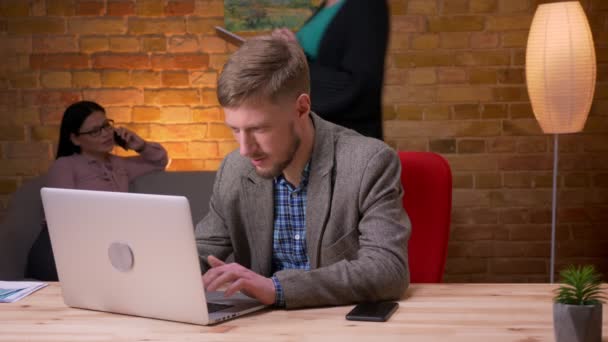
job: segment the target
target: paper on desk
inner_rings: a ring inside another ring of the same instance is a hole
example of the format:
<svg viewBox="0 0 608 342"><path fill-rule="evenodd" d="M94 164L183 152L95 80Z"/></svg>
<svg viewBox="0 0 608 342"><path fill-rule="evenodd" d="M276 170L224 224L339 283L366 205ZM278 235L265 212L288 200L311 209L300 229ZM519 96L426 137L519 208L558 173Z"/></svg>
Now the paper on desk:
<svg viewBox="0 0 608 342"><path fill-rule="evenodd" d="M40 282L11 281L0 281L0 303L11 303L23 298L36 291L47 286L48 284Z"/></svg>

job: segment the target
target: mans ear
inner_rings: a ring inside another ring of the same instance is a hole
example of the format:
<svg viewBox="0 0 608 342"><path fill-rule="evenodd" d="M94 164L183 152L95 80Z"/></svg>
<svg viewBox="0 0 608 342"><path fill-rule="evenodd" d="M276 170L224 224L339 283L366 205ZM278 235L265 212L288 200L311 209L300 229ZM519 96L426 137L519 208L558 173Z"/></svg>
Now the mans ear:
<svg viewBox="0 0 608 342"><path fill-rule="evenodd" d="M74 145L79 146L80 146L80 142L79 138L76 134L72 133L70 135L70 139Z"/></svg>
<svg viewBox="0 0 608 342"><path fill-rule="evenodd" d="M298 96L296 103L296 109L298 113L298 116L308 115L311 109L311 102L310 97L308 94L304 93Z"/></svg>

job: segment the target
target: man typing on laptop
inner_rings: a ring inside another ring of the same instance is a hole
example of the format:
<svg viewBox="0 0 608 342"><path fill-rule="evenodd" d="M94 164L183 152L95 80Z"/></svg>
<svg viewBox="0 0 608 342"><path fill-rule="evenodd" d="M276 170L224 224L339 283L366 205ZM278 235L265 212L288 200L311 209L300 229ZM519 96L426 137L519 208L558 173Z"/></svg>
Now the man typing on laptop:
<svg viewBox="0 0 608 342"><path fill-rule="evenodd" d="M309 72L304 52L295 44L271 38L249 39L230 57L218 80L218 97L225 113L225 122L232 130L240 148L225 158L217 174L208 215L197 225L195 234L206 289L212 291L225 286L227 296L240 291L264 303L289 308L334 305L395 299L401 296L410 283L406 248L412 226L402 206L403 191L400 181L400 162L395 152L381 141L364 137L353 131L327 122L310 111Z"/></svg>

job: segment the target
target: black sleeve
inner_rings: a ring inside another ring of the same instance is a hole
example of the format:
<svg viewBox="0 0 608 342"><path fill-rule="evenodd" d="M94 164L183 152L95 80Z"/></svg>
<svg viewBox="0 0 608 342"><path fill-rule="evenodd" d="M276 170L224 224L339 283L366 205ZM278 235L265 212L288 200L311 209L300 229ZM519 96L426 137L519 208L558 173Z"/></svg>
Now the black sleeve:
<svg viewBox="0 0 608 342"><path fill-rule="evenodd" d="M310 62L311 85L313 110L323 117L331 121L340 118L358 98L371 87L381 87L383 78L385 57L388 40L389 20L388 7L385 0L346 0L345 7L341 9L345 15L338 14L326 32L321 44L321 49L333 49L331 41L337 39L347 40L342 56L338 57L334 66L322 61ZM323 54L327 51L320 51L319 55Z"/></svg>

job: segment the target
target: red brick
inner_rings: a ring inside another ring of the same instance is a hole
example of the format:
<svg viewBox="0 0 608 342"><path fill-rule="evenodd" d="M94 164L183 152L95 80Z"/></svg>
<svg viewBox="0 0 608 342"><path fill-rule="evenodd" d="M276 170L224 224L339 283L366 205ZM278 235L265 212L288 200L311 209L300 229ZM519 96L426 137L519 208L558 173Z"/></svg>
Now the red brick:
<svg viewBox="0 0 608 342"><path fill-rule="evenodd" d="M119 107L111 106L103 106L105 107L107 116L112 119L117 123L126 123L131 122L131 113L132 111L130 106L117 106Z"/></svg>
<svg viewBox="0 0 608 342"><path fill-rule="evenodd" d="M97 35L104 34L125 34L127 28L125 20L121 18L71 18L68 23L68 29L70 33L75 34L82 34L80 35L89 34Z"/></svg>
<svg viewBox="0 0 608 342"><path fill-rule="evenodd" d="M411 48L414 50L424 50L435 49L439 47L439 35L432 33L426 33L424 34L417 34L412 37L411 44Z"/></svg>
<svg viewBox="0 0 608 342"><path fill-rule="evenodd" d="M161 83L161 76L160 72L146 71L131 71L131 82L133 86L144 87L159 87Z"/></svg>
<svg viewBox="0 0 608 342"><path fill-rule="evenodd" d="M499 211L499 223L504 224L519 224L530 223L530 213L528 209L520 208L506 208Z"/></svg>
<svg viewBox="0 0 608 342"><path fill-rule="evenodd" d="M486 152L485 144L485 140L479 140L463 139L458 142L458 153L482 153Z"/></svg>
<svg viewBox="0 0 608 342"><path fill-rule="evenodd" d="M491 204L491 197L492 192L485 190L453 189L453 208L467 208L481 206L489 207Z"/></svg>
<svg viewBox="0 0 608 342"><path fill-rule="evenodd" d="M86 69L89 65L89 60L87 55L74 53L67 53L63 54L57 54L35 55L30 55L30 64L32 69L45 69L49 70L54 69Z"/></svg>
<svg viewBox="0 0 608 342"><path fill-rule="evenodd" d="M472 68L470 72L469 80L471 84L497 84L497 74L496 69L482 68Z"/></svg>
<svg viewBox="0 0 608 342"><path fill-rule="evenodd" d="M518 153L536 153L543 152L547 151L547 137L541 136L543 137L522 137L518 139L517 148Z"/></svg>
<svg viewBox="0 0 608 342"><path fill-rule="evenodd" d="M215 34L215 26L224 26L225 24L223 18L201 18L191 16L187 18L186 27L186 31L191 34L205 34L210 35Z"/></svg>
<svg viewBox="0 0 608 342"><path fill-rule="evenodd" d="M531 105L528 103L524 104L511 104L509 105L510 109L510 116L512 119L525 118L534 118L534 116Z"/></svg>
<svg viewBox="0 0 608 342"><path fill-rule="evenodd" d="M9 34L61 34L65 33L65 19L61 18L35 17L29 17L21 19L8 21L7 30Z"/></svg>
<svg viewBox="0 0 608 342"><path fill-rule="evenodd" d="M73 103L81 100L81 96L80 92L70 91L38 90L40 91L28 91L23 93L23 103L27 105L42 106L50 105L66 107Z"/></svg>
<svg viewBox="0 0 608 342"><path fill-rule="evenodd" d="M480 189L492 189L501 188L503 184L501 174L499 173L479 173L475 175L475 188Z"/></svg>
<svg viewBox="0 0 608 342"><path fill-rule="evenodd" d="M193 108L193 122L214 122L223 121L223 117L221 109L217 107L212 107L208 108Z"/></svg>
<svg viewBox="0 0 608 342"><path fill-rule="evenodd" d="M105 6L103 1L78 1L76 7L75 12L76 10L76 15L91 16L99 16L105 14Z"/></svg>
<svg viewBox="0 0 608 342"><path fill-rule="evenodd" d="M521 48L525 48L527 45L528 31L510 31L502 34L502 47L507 48L515 48L513 47Z"/></svg>
<svg viewBox="0 0 608 342"><path fill-rule="evenodd" d="M54 142L58 141L59 133L59 129L60 129L58 125L54 126L35 126L31 127L31 138L35 141L50 141Z"/></svg>
<svg viewBox="0 0 608 342"><path fill-rule="evenodd" d="M32 36L0 36L0 45L3 49L2 54L24 53L28 54L32 52Z"/></svg>
<svg viewBox="0 0 608 342"><path fill-rule="evenodd" d="M168 87L172 87L189 86L189 76L187 72L163 72L161 77L162 81L162 85Z"/></svg>
<svg viewBox="0 0 608 342"><path fill-rule="evenodd" d="M528 11L530 7L529 0L499 0L499 12L503 13L526 12Z"/></svg>
<svg viewBox="0 0 608 342"><path fill-rule="evenodd" d="M73 72L72 77L72 83L73 87L78 88L95 88L101 86L101 78L98 72L83 71L81 72Z"/></svg>
<svg viewBox="0 0 608 342"><path fill-rule="evenodd" d="M146 34L181 34L185 33L185 18L176 17L175 18L153 19L129 19L128 25L129 29L129 34L139 35Z"/></svg>
<svg viewBox="0 0 608 342"><path fill-rule="evenodd" d="M219 106L219 102L217 98L217 93L213 90L202 90L201 94L202 104L206 106Z"/></svg>
<svg viewBox="0 0 608 342"><path fill-rule="evenodd" d="M454 119L458 120L473 119L480 119L480 106L477 104L462 104L460 105L454 105L453 109L454 113Z"/></svg>
<svg viewBox="0 0 608 342"><path fill-rule="evenodd" d="M75 7L74 0L47 0L46 3L47 14L50 16L73 16L75 13Z"/></svg>
<svg viewBox="0 0 608 342"><path fill-rule="evenodd" d="M139 16L160 16L164 15L164 11L163 0L140 0L136 2L136 14Z"/></svg>
<svg viewBox="0 0 608 342"><path fill-rule="evenodd" d="M198 52L202 49L200 49L197 37L193 35L184 35L182 36L173 36L169 38L167 46L167 51L173 53Z"/></svg>
<svg viewBox="0 0 608 342"><path fill-rule="evenodd" d="M481 16L444 16L440 17L428 17L429 25L429 31L434 32L452 32L475 31L479 31L484 30L485 18Z"/></svg>
<svg viewBox="0 0 608 342"><path fill-rule="evenodd" d="M564 181L564 185L567 187L588 187L591 183L587 174L583 173L569 173L564 175L563 174Z"/></svg>
<svg viewBox="0 0 608 342"><path fill-rule="evenodd" d="M150 66L149 57L144 54L102 54L98 55L93 55L93 68L98 69L148 69Z"/></svg>
<svg viewBox="0 0 608 342"><path fill-rule="evenodd" d="M469 174L460 174L456 173L452 175L452 180L453 186L454 188L463 189L469 189L473 188L473 175Z"/></svg>
<svg viewBox="0 0 608 342"><path fill-rule="evenodd" d="M7 80L12 88L19 89L25 89L38 88L39 86L38 78L39 74L38 72L18 72L14 73L7 74Z"/></svg>
<svg viewBox="0 0 608 342"><path fill-rule="evenodd" d="M211 139L234 139L233 133L231 129L228 128L225 124L221 123L210 123L209 126L207 133L206 138Z"/></svg>
<svg viewBox="0 0 608 342"><path fill-rule="evenodd" d="M450 242L448 250L448 254L450 258L459 257L489 257L493 255L492 244L494 244L490 241L469 241L467 242Z"/></svg>
<svg viewBox="0 0 608 342"><path fill-rule="evenodd" d="M101 90L84 90L84 98L88 100L103 104L104 106L115 105L137 105L143 103L143 95L141 90L135 89L124 89L116 90L105 89Z"/></svg>
<svg viewBox="0 0 608 342"><path fill-rule="evenodd" d="M163 36L153 37L147 36L149 37L143 37L143 44L142 42L144 52L151 52L166 51L167 47L167 45L166 38Z"/></svg>
<svg viewBox="0 0 608 342"><path fill-rule="evenodd" d="M194 14L199 17L224 17L224 1L210 0L196 0L195 5Z"/></svg>
<svg viewBox="0 0 608 342"><path fill-rule="evenodd" d="M192 113L190 107L184 106L177 106L167 107L165 106L160 108L161 116L161 121L164 123L192 123Z"/></svg>
<svg viewBox="0 0 608 342"><path fill-rule="evenodd" d="M431 52L412 52L400 54L393 54L393 61L396 67L401 68L426 67L431 66L452 66L454 63L454 54L450 52L442 52L435 51Z"/></svg>
<svg viewBox="0 0 608 342"><path fill-rule="evenodd" d="M486 25L486 30L493 31L522 30L525 30L530 28L532 20L532 16L527 14L525 15L496 16L489 16Z"/></svg>
<svg viewBox="0 0 608 342"><path fill-rule="evenodd" d="M476 32L471 34L471 47L474 49L487 49L494 48L498 47L499 41L499 34L492 32Z"/></svg>
<svg viewBox="0 0 608 342"><path fill-rule="evenodd" d="M70 36L34 36L32 43L33 47L33 51L36 53L57 53L78 52L78 40L76 36Z"/></svg>
<svg viewBox="0 0 608 342"><path fill-rule="evenodd" d="M43 142L12 142L6 144L5 152L5 156L10 159L34 158L52 158L51 147L49 143Z"/></svg>
<svg viewBox="0 0 608 342"><path fill-rule="evenodd" d="M109 41L108 37L98 37L96 36L92 37L89 36L80 38L80 48L82 52L90 53L109 50Z"/></svg>
<svg viewBox="0 0 608 342"><path fill-rule="evenodd" d="M507 51L477 51L475 52L461 52L456 55L456 65L463 66L493 66L510 65L510 53Z"/></svg>
<svg viewBox="0 0 608 342"><path fill-rule="evenodd" d="M217 72L213 71L194 71L190 73L190 85L197 87L215 87L217 83Z"/></svg>
<svg viewBox="0 0 608 342"><path fill-rule="evenodd" d="M115 87L119 88L129 86L130 81L129 72L127 71L103 71L102 74L102 82L103 86L108 88Z"/></svg>
<svg viewBox="0 0 608 342"><path fill-rule="evenodd" d="M533 170L552 170L553 164L552 157L547 155L529 155L525 156L507 156L500 158L499 162L499 166L500 170L516 171Z"/></svg>
<svg viewBox="0 0 608 342"><path fill-rule="evenodd" d="M505 274L537 274L546 272L548 265L544 258L540 259L536 258L499 258L494 258L489 260L489 267L492 273Z"/></svg>
<svg viewBox="0 0 608 342"><path fill-rule="evenodd" d="M444 14L448 14L467 13L469 8L469 0L444 0L442 4L442 9L441 13Z"/></svg>
<svg viewBox="0 0 608 342"><path fill-rule="evenodd" d="M5 1L0 4L0 16L7 17L21 17L28 16L30 12L30 5L25 2L9 1Z"/></svg>
<svg viewBox="0 0 608 342"><path fill-rule="evenodd" d="M190 89L186 89L180 90L176 89L170 90L150 90L146 89L144 93L144 101L146 104L169 105L182 105L199 104L200 100L198 91Z"/></svg>
<svg viewBox="0 0 608 342"><path fill-rule="evenodd" d="M469 48L469 41L470 33L466 32L440 32L440 48L452 49Z"/></svg>
<svg viewBox="0 0 608 342"><path fill-rule="evenodd" d="M422 16L412 15L406 16L400 15L392 16L391 21L391 29L397 32L425 32L425 18Z"/></svg>
<svg viewBox="0 0 608 342"><path fill-rule="evenodd" d="M419 0L411 0L407 2L407 11L403 11L409 14L432 15L437 15L438 13L437 3L435 1Z"/></svg>
<svg viewBox="0 0 608 342"><path fill-rule="evenodd" d="M487 263L485 259L477 258L448 258L446 265L446 273L453 274L462 274L485 273L487 270Z"/></svg>
<svg viewBox="0 0 608 342"><path fill-rule="evenodd" d="M209 54L198 53L196 54L184 54L162 55L152 55L152 68L165 70L176 69L207 69L209 62Z"/></svg>
<svg viewBox="0 0 608 342"><path fill-rule="evenodd" d="M135 14L135 3L129 0L125 1L114 1L110 0L107 4L107 16L127 16Z"/></svg>
<svg viewBox="0 0 608 342"><path fill-rule="evenodd" d="M0 179L0 194L5 194L7 195L12 193L16 191L18 187L18 183L17 179Z"/></svg>
<svg viewBox="0 0 608 342"><path fill-rule="evenodd" d="M551 190L523 189L514 189L507 191L494 191L489 194L490 200L490 205L493 207L503 208L514 207L536 207L545 205L551 201Z"/></svg>
<svg viewBox="0 0 608 342"><path fill-rule="evenodd" d="M4 125L0 125L0 141L4 140L11 141L17 141L24 140L25 138L24 128L22 127L10 126Z"/></svg>
<svg viewBox="0 0 608 342"><path fill-rule="evenodd" d="M434 139L429 141L429 148L431 152L446 154L447 153L455 153L456 151L456 144L455 139Z"/></svg>
<svg viewBox="0 0 608 342"><path fill-rule="evenodd" d="M438 75L439 83L463 83L467 81L466 71L464 68L452 67L442 67L438 69Z"/></svg>
<svg viewBox="0 0 608 342"><path fill-rule="evenodd" d="M196 159L200 158L202 159L215 158L219 157L218 142L202 142L198 141L196 142L189 142L189 153L190 157Z"/></svg>
<svg viewBox="0 0 608 342"><path fill-rule="evenodd" d="M524 73L524 69L515 69L511 68L509 69L504 69L498 70L497 75L499 83L506 84L525 84Z"/></svg>
<svg viewBox="0 0 608 342"><path fill-rule="evenodd" d="M165 8L165 14L171 16L179 16L191 14L194 12L195 3L194 0L169 0Z"/></svg>
<svg viewBox="0 0 608 342"><path fill-rule="evenodd" d="M498 104L484 104L481 108L482 119L503 119L508 117L508 107L505 103L504 105Z"/></svg>
<svg viewBox="0 0 608 342"><path fill-rule="evenodd" d="M469 9L472 13L490 13L496 11L497 5L497 0L470 0Z"/></svg>
<svg viewBox="0 0 608 342"><path fill-rule="evenodd" d="M132 111L132 118L134 122L159 122L161 117L160 114L160 109L156 107L134 107Z"/></svg>
<svg viewBox="0 0 608 342"><path fill-rule="evenodd" d="M139 41L138 37L128 36L119 36L117 37L111 37L109 42L110 46L110 50L113 52L140 52Z"/></svg>
<svg viewBox="0 0 608 342"><path fill-rule="evenodd" d="M460 86L446 86L438 89L437 97L437 101L442 102L465 102L484 101L488 101L492 99L491 89L484 87Z"/></svg>
<svg viewBox="0 0 608 342"><path fill-rule="evenodd" d="M42 87L47 88L70 88L72 83L71 76L71 72L47 72L42 74L40 80Z"/></svg>
<svg viewBox="0 0 608 342"><path fill-rule="evenodd" d="M208 37L206 36L201 37L201 41L200 45L202 50L208 53L226 53L228 49L227 48L227 42L222 39L218 37L214 37L212 36Z"/></svg>
<svg viewBox="0 0 608 342"><path fill-rule="evenodd" d="M504 135L541 135L543 134L537 121L533 119L519 119L515 120L503 120L503 131Z"/></svg>
<svg viewBox="0 0 608 342"><path fill-rule="evenodd" d="M187 141L200 140L206 134L207 128L207 124L183 124L161 125L154 124L150 126L151 136L155 141Z"/></svg>

